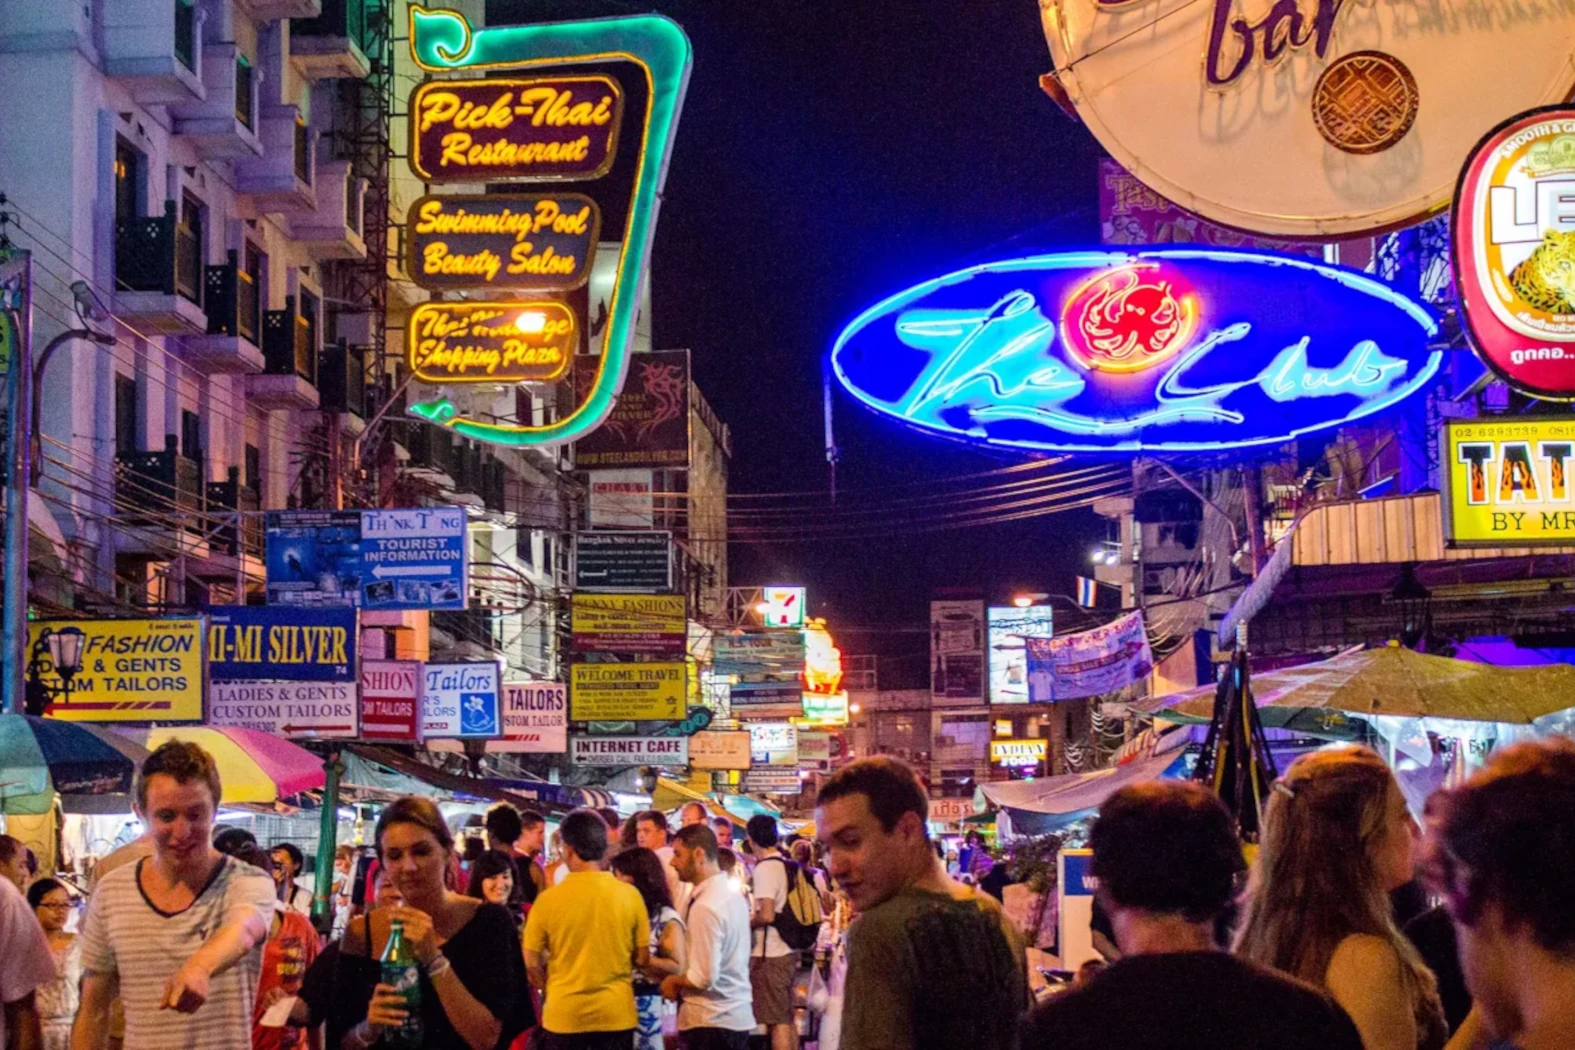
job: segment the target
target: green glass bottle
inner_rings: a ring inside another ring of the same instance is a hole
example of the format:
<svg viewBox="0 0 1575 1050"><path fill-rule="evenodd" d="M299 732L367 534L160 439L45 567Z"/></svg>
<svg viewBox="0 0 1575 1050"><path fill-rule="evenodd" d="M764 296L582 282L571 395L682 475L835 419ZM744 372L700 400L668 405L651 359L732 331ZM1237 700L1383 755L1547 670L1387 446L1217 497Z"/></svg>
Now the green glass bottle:
<svg viewBox="0 0 1575 1050"><path fill-rule="evenodd" d="M401 1025L384 1029L380 1045L391 1050L417 1050L423 1045L424 1033L421 1009L420 967L410 943L405 939L403 921L392 920L389 938L381 959L382 982L397 989L404 998L407 1018Z"/></svg>

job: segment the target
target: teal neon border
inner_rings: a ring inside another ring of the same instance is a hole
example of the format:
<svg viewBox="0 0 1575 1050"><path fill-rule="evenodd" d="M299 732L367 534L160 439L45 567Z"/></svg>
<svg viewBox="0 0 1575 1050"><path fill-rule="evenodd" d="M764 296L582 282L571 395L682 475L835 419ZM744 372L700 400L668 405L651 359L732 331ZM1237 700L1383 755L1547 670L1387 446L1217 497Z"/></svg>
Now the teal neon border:
<svg viewBox="0 0 1575 1050"><path fill-rule="evenodd" d="M641 284L648 269L658 207L692 65L692 45L681 28L671 19L655 14L533 25L492 27L475 30L459 13L411 6L410 47L419 67L430 72L543 67L611 61L630 61L643 68L648 86L646 116L629 212L597 374L586 400L561 420L541 427L492 424L462 417L453 402L443 399L410 405L410 413L476 440L517 447L551 446L573 441L598 427L611 412L627 372Z"/></svg>

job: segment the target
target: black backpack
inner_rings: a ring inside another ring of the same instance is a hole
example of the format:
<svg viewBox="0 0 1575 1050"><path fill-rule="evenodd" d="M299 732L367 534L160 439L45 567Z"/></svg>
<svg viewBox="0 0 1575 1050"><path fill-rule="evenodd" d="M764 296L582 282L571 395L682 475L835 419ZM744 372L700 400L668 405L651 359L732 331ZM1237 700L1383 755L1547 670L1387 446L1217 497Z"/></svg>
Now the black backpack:
<svg viewBox="0 0 1575 1050"><path fill-rule="evenodd" d="M787 875L787 891L785 906L776 913L771 926L789 948L799 951L810 949L816 944L824 917L820 895L813 881L795 862L779 855L761 859L760 864L776 861L784 864Z"/></svg>

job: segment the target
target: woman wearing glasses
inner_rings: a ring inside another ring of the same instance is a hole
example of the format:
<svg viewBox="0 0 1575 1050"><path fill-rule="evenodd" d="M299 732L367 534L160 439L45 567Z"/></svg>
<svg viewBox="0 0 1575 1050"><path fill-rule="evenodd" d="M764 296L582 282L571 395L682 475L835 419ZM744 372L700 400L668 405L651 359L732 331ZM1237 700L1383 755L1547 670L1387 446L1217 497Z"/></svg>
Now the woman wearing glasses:
<svg viewBox="0 0 1575 1050"><path fill-rule="evenodd" d="M69 1050L72 1024L78 1007L81 966L78 938L64 929L73 905L69 892L63 883L53 878L42 878L32 883L27 890L28 901L47 937L56 966L57 979L37 988L36 1000L42 1028L44 1050Z"/></svg>

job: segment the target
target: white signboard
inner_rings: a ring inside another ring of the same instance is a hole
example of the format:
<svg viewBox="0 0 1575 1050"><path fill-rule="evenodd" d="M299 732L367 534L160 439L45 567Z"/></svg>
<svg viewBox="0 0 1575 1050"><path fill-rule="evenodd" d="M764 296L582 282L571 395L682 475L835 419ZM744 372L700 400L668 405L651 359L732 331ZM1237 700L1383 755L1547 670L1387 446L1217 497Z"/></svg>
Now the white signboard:
<svg viewBox="0 0 1575 1050"><path fill-rule="evenodd" d="M1485 8L1478 18L1469 5L1364 4L1334 0L1239 3L1234 0L1040 0L1042 19L1055 71L1041 80L1047 91L1072 108L1112 157L1151 188L1182 207L1229 226L1288 237L1339 237L1407 223L1448 203L1468 152L1485 131L1517 112L1566 100L1575 86L1575 6L1552 4L1521 8Z"/></svg>
<svg viewBox="0 0 1575 1050"><path fill-rule="evenodd" d="M210 687L207 723L214 726L250 728L287 738L352 738L357 736L357 703L355 682L294 682L214 681Z"/></svg>
<svg viewBox="0 0 1575 1050"><path fill-rule="evenodd" d="M561 754L567 750L567 688L563 683L505 683L503 687L503 739L488 743L487 751L497 752Z"/></svg>
<svg viewBox="0 0 1575 1050"><path fill-rule="evenodd" d="M501 735L499 666L495 663L426 664L424 672L422 702L423 735L427 738L495 738Z"/></svg>
<svg viewBox="0 0 1575 1050"><path fill-rule="evenodd" d="M798 727L785 723L752 723L749 727L751 742L751 756L754 766L798 766Z"/></svg>
<svg viewBox="0 0 1575 1050"><path fill-rule="evenodd" d="M799 771L795 768L777 767L756 767L744 773L742 780L742 788L747 792L783 794L796 794L800 792L802 783Z"/></svg>
<svg viewBox="0 0 1575 1050"><path fill-rule="evenodd" d="M1007 607L992 607L988 609L988 647L989 701L994 704L1028 703L1028 677L1025 637L1053 637L1053 612L1051 606L1031 606L1027 608Z"/></svg>
<svg viewBox="0 0 1575 1050"><path fill-rule="evenodd" d="M697 770L747 770L752 764L750 733L742 731L707 730L696 733L689 738L689 756L692 767Z"/></svg>
<svg viewBox="0 0 1575 1050"><path fill-rule="evenodd" d="M653 765L658 766L682 766L688 763L688 737L578 736L569 738L571 760L574 765L617 766Z"/></svg>
<svg viewBox="0 0 1575 1050"><path fill-rule="evenodd" d="M617 469L588 471L588 523L591 528L652 528L654 524L654 473L650 470Z"/></svg>

